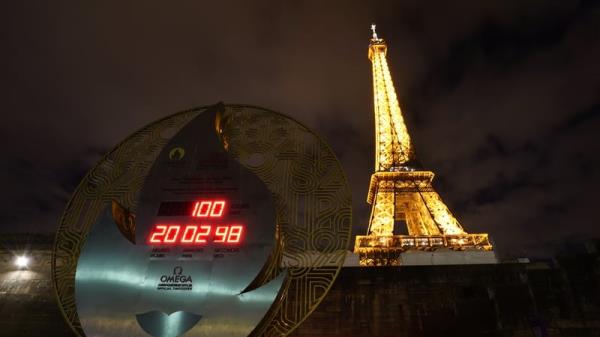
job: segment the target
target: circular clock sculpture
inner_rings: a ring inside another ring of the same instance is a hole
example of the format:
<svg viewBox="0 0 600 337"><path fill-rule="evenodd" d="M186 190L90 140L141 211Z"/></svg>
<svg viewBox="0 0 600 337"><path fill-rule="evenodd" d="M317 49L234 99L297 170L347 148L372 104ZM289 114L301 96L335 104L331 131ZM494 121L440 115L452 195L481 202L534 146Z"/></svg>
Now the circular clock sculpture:
<svg viewBox="0 0 600 337"><path fill-rule="evenodd" d="M66 319L79 336L144 336L165 337L190 336L284 336L300 324L325 296L343 263L350 238L351 212L350 192L340 165L328 146L304 126L284 115L258 107L219 104L181 112L155 122L133 134L109 153L84 178L66 207L56 237L53 260L53 279L60 306Z"/></svg>

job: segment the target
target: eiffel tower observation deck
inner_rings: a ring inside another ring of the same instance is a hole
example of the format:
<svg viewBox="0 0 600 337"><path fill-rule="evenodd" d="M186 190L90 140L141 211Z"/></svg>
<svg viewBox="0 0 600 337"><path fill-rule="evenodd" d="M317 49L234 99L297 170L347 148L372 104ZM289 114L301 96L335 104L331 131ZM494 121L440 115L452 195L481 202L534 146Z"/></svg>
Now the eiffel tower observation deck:
<svg viewBox="0 0 600 337"><path fill-rule="evenodd" d="M367 235L356 237L354 252L359 255L359 264L365 266L400 265L400 255L404 252L415 250L428 251L446 250L457 251L493 251L487 234L471 234L467 233L442 200L431 184L435 173L423 169L416 156L400 107L386 59L387 45L383 39L379 38L375 30L375 25L371 25L373 34L369 44L368 56L372 64L374 99L375 137L375 171L371 177L367 201L372 207ZM395 230L399 231L405 225L408 235L395 235Z"/></svg>

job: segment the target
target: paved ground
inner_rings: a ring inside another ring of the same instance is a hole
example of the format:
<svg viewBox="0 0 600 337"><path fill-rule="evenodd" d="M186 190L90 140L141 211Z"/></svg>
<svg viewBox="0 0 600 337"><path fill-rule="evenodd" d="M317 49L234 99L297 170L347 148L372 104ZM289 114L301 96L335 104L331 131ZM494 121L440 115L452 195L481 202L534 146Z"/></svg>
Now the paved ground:
<svg viewBox="0 0 600 337"><path fill-rule="evenodd" d="M55 337L61 336L69 337L73 336L57 307L50 276L50 250L37 250L29 252L31 264L27 269L19 270L14 264L15 255L22 255L24 251L14 250L1 250L0 255L0 336L5 337L36 336Z"/></svg>

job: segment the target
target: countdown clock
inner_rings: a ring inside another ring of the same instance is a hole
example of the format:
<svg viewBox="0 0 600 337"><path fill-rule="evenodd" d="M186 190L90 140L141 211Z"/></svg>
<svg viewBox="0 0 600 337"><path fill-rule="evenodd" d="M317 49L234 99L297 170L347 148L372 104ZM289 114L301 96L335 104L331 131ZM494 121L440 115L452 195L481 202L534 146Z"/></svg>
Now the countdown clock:
<svg viewBox="0 0 600 337"><path fill-rule="evenodd" d="M339 163L327 145L305 127L288 117L269 110L251 106L219 104L178 113L156 122L135 133L115 148L85 177L69 202L61 220L54 248L53 269L55 288L64 317L80 336L282 336L288 334L310 314L325 295L343 263L350 236L350 193Z"/></svg>

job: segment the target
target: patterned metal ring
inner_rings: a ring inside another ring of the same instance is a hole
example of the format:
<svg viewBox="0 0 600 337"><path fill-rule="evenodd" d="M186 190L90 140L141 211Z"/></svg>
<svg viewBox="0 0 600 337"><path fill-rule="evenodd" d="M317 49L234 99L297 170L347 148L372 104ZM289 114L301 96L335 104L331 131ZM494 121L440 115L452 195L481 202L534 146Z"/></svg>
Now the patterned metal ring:
<svg viewBox="0 0 600 337"><path fill-rule="evenodd" d="M283 336L288 334L304 320L321 302L340 270L350 243L351 221L351 202L350 191L340 164L331 150L319 137L297 121L274 111L247 105L222 105L219 117L219 134L226 150L244 166L255 173L268 187L275 201L277 224L280 230L281 255L278 259L279 268L271 268L268 272L273 278L281 268L288 268L287 290L273 306L271 311L253 332L251 336ZM63 213L56 236L52 265L53 280L59 304L66 319L78 336L85 336L77 315L74 291L74 281L78 258L91 226L105 206L114 200L134 214L138 205L140 189L151 166L170 139L190 121L210 107L201 107L174 114L148 125L127 138L106 155L86 176L79 185ZM268 276L259 282L265 283L270 280Z"/></svg>

